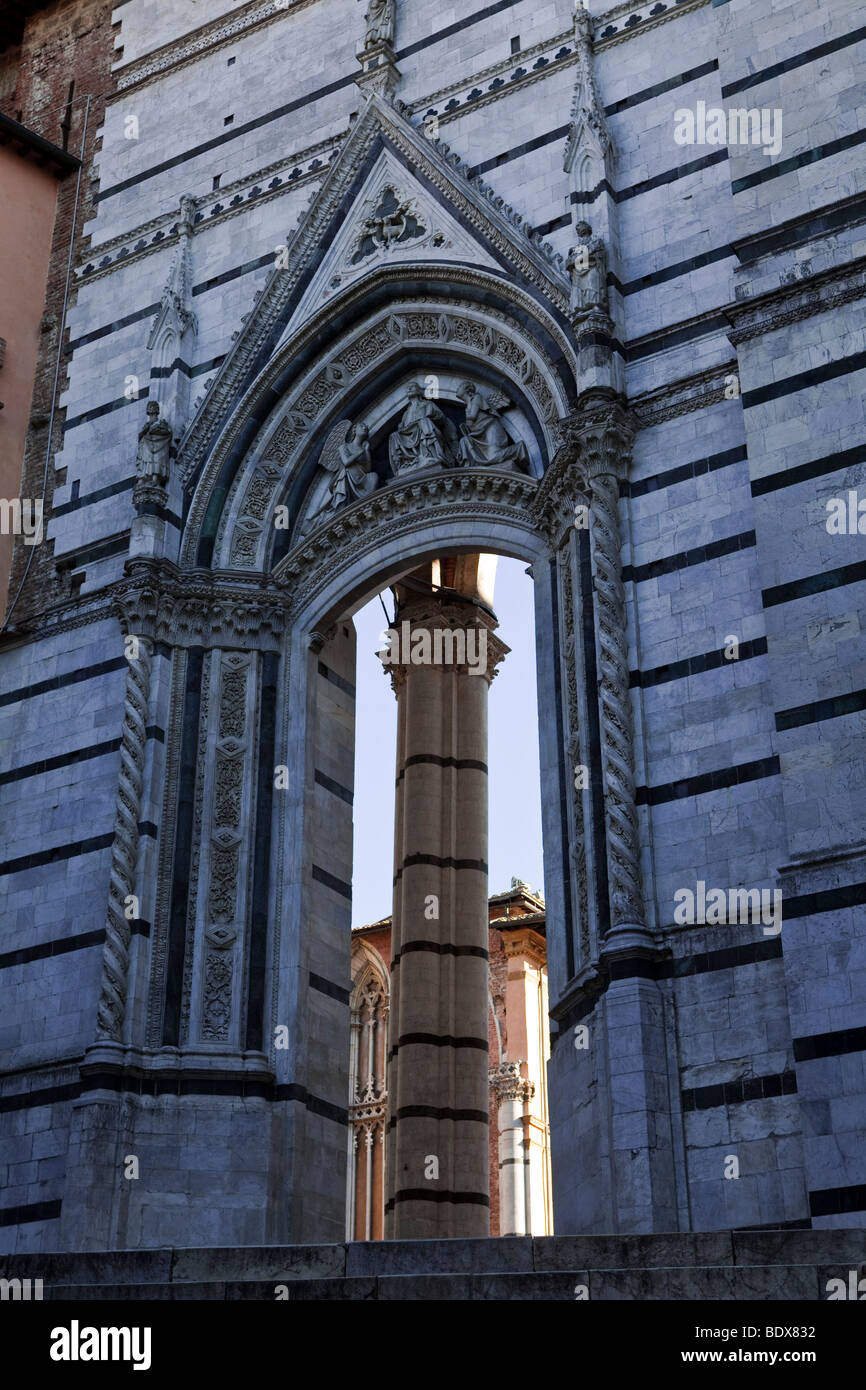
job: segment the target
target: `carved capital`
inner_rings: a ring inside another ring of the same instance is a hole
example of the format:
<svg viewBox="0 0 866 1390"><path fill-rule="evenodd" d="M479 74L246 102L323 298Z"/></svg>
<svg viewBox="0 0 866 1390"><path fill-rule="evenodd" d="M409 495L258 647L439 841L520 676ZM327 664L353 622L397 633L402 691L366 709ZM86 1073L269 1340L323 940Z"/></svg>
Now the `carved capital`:
<svg viewBox="0 0 866 1390"><path fill-rule="evenodd" d="M498 1105L507 1102L517 1102L524 1103L535 1096L535 1083L523 1076L521 1070L525 1064L521 1061L506 1061L489 1070L489 1081Z"/></svg>

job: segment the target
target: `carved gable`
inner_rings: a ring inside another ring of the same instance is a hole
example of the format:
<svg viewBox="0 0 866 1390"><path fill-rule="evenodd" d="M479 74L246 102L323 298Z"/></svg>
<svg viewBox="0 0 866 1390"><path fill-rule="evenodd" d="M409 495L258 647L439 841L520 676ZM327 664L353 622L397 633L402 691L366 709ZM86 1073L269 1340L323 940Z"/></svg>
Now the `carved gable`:
<svg viewBox="0 0 866 1390"><path fill-rule="evenodd" d="M461 223L442 198L437 197L385 147L354 199L342 224L286 328L286 338L330 300L374 270L407 262L456 262L496 269L498 263L492 254Z"/></svg>

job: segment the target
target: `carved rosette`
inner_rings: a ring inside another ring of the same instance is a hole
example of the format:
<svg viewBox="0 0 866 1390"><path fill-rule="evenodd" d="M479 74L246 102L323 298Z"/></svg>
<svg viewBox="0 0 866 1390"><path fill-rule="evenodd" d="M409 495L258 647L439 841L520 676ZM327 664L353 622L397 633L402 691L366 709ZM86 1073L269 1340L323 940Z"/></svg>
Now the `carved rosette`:
<svg viewBox="0 0 866 1390"><path fill-rule="evenodd" d="M126 900L135 890L139 843L138 823L140 818L146 741L146 730L152 662L152 647L147 638L138 637L138 656L128 660L119 781L115 807L115 819L101 988L97 1014L97 1036L101 1039L120 1041L125 1017L131 929Z"/></svg>
<svg viewBox="0 0 866 1390"><path fill-rule="evenodd" d="M587 410L581 430L581 452L589 481L591 500L591 542L599 665L599 696L608 847L608 866L612 928L645 925L635 790L633 722L630 700L625 597L622 578L621 541L618 511L620 480L624 477L634 435L634 425L624 409L612 401Z"/></svg>
<svg viewBox="0 0 866 1390"><path fill-rule="evenodd" d="M490 1085L498 1106L507 1102L524 1103L534 1097L536 1084L521 1074L523 1061L504 1061L489 1071Z"/></svg>

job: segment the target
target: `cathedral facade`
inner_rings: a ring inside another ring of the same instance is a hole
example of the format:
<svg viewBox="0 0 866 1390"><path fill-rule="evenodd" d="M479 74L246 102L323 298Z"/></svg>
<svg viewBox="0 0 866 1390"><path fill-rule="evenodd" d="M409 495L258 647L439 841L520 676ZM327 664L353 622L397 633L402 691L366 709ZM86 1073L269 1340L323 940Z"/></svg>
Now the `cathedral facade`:
<svg viewBox="0 0 866 1390"><path fill-rule="evenodd" d="M31 417L5 438L4 485L45 508L40 543L17 536L0 647L2 817L0 1250L17 1252L341 1241L357 1236L490 1231L490 1068L528 1058L490 1055L486 855L486 683L470 673L470 639L505 660L483 561L499 553L525 560L535 585L550 1054L546 1074L555 1232L649 1233L866 1225L866 795L864 791L864 219L862 0L589 0L368 0L122 0L20 4L1 32L2 156L50 159L61 184L44 310L24 359L10 322L0 388L18 360L34 381ZM353 994L351 916L355 613L370 596L422 573L425 587L402 595L410 632L465 641L452 686L404 660L398 793L408 808L451 807L455 816L402 816L417 839L395 853L394 935L400 1027L387 1155L362 1170L351 1155L355 1023L385 990L372 961L368 1004ZM352 1221L378 1185L388 1228Z"/></svg>

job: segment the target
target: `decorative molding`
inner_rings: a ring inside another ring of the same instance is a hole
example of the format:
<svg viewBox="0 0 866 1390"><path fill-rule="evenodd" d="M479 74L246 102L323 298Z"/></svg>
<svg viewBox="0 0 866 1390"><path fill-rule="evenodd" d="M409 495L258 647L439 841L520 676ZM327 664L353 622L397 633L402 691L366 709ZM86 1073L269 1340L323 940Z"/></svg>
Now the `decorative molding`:
<svg viewBox="0 0 866 1390"><path fill-rule="evenodd" d="M711 0L641 0L626 0L625 4L620 4L593 20L595 49L613 47L650 29L710 4Z"/></svg>
<svg viewBox="0 0 866 1390"><path fill-rule="evenodd" d="M300 608L325 587L337 573L355 564L360 555L381 546L385 528L389 539L398 539L416 529L419 511L431 511L438 523L462 518L502 520L518 524L530 532L534 529L527 505L538 487L534 479L522 474L453 469L427 475L413 474L411 482L401 483L380 490L346 508L297 544L272 572L275 583L290 590L292 610Z"/></svg>
<svg viewBox="0 0 866 1390"><path fill-rule="evenodd" d="M226 44L255 29L263 27L316 2L316 0L290 0L278 9L273 0L257 0L235 12L231 19L224 18L194 30L192 36L172 42L128 64L120 63L113 66L118 92L122 93L170 70L181 68Z"/></svg>
<svg viewBox="0 0 866 1390"><path fill-rule="evenodd" d="M149 641L127 625L126 632L138 637L138 657L129 659L121 740L119 780L115 803L115 821L101 987L97 1013L97 1038L120 1042L125 1018L131 924L127 899L135 894L144 765L147 736L146 732L153 650Z"/></svg>
<svg viewBox="0 0 866 1390"><path fill-rule="evenodd" d="M384 132L398 151L476 232L483 245L489 246L544 297L553 310L568 314L569 286L562 258L546 246L530 226L478 179L469 180L467 166L444 147L425 139L407 120L409 109L399 102L390 105L375 95L367 100L336 160L289 240L287 268L273 271L254 310L219 370L181 445L182 476L189 478L200 466L229 415L243 410L236 397L259 353L271 337L283 309L311 258L318 253L322 238L377 135ZM262 383L256 383L244 393L248 395Z"/></svg>
<svg viewBox="0 0 866 1390"><path fill-rule="evenodd" d="M617 401L591 402L585 410L579 432L581 456L590 485L591 509L590 535L596 606L596 629L599 665L599 703L607 833L607 850L612 928L646 926L641 878L635 785L633 717L630 697L625 595L622 577L621 540L618 511L620 482L626 477L636 423Z"/></svg>
<svg viewBox="0 0 866 1390"><path fill-rule="evenodd" d="M752 298L741 297L724 310L733 326L727 335L734 347L814 315L829 312L843 305L866 297L866 257L859 257L842 267L831 268L815 275L808 274L809 262L790 268L788 280L776 289Z"/></svg>
<svg viewBox="0 0 866 1390"><path fill-rule="evenodd" d="M270 529L266 520L309 449L308 439L317 420L325 416L338 419L348 411L347 396L358 388L358 378L402 353L413 344L438 347L451 343L453 349L485 356L530 399L551 444L557 439L557 414L564 396L555 399L549 385L555 370L538 345L526 337L523 327L492 309L460 311L448 300L422 299L409 305L394 304L355 330L350 338L337 344L327 362L318 364L280 403L279 414L266 423L251 456L260 462L239 470L226 498L214 548L219 563L251 569L262 567ZM207 505L207 491L203 488L190 509L187 528L193 528L184 547L191 558L194 534ZM468 284L481 283L481 277L464 268L455 277ZM310 502L309 494L297 520L302 521ZM299 341L307 342L307 332L315 333L315 319ZM211 469L217 468L222 451L213 458Z"/></svg>
<svg viewBox="0 0 866 1390"><path fill-rule="evenodd" d="M229 574L207 583L200 572L192 575L165 561L142 560L127 562L127 575L118 587L116 602L121 603L134 630L173 647L238 647L248 650L280 650L289 604L276 588L263 589L261 582L237 581Z"/></svg>
<svg viewBox="0 0 866 1390"><path fill-rule="evenodd" d="M522 1061L506 1061L491 1069L488 1074L491 1089L497 1105L505 1103L515 1103L524 1104L535 1096L535 1083L522 1075L521 1068L526 1064Z"/></svg>
<svg viewBox="0 0 866 1390"><path fill-rule="evenodd" d="M737 361L732 361L719 367L709 368L685 378L681 378L652 391L629 397L628 406L641 428L646 428L726 400L725 389L731 375L737 371Z"/></svg>

